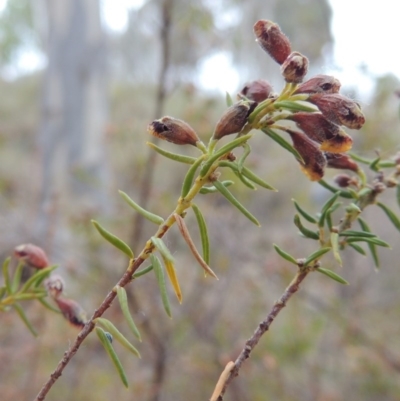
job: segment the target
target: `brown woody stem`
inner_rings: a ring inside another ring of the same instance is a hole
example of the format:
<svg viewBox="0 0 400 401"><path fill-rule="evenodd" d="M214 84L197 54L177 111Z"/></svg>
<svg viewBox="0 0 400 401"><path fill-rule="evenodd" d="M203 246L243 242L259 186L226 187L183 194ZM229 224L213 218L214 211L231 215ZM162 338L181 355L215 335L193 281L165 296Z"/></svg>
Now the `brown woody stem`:
<svg viewBox="0 0 400 401"><path fill-rule="evenodd" d="M274 304L270 312L265 319L261 322L259 324L253 335L246 341L245 346L236 360L233 366L217 399L219 401L223 401L223 396L228 386L235 377L238 376L240 368L245 360L250 357L251 353L258 343L262 336L269 328L272 323L281 310L285 307L288 301L299 289L301 283L310 272L308 269L300 269L279 299Z"/></svg>

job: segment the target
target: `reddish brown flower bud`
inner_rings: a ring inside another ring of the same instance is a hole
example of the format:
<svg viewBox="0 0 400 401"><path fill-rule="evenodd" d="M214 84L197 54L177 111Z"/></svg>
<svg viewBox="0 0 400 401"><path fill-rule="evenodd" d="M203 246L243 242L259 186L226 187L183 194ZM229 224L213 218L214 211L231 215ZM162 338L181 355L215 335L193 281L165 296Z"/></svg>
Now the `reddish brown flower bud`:
<svg viewBox="0 0 400 401"><path fill-rule="evenodd" d="M300 167L310 180L314 181L318 181L323 177L324 173L324 169L326 162L323 152L321 152L318 146L315 142L311 140L304 134L300 132L289 130L287 130L291 137L293 142L293 146L299 153L302 156L304 163L300 163Z"/></svg>
<svg viewBox="0 0 400 401"><path fill-rule="evenodd" d="M343 125L352 129L360 129L365 122L365 118L358 104L354 101L340 94L321 94L317 93L309 96L308 101L316 105L324 116L329 120L337 124Z"/></svg>
<svg viewBox="0 0 400 401"><path fill-rule="evenodd" d="M351 149L353 141L351 137L339 126L329 121L320 113L299 112L294 114L289 118L297 123L296 124L309 138L319 143L320 143L320 150L336 153L342 153Z"/></svg>
<svg viewBox="0 0 400 401"><path fill-rule="evenodd" d="M22 261L27 265L34 268L38 269L42 269L50 265L46 253L39 247L32 244L23 244L18 246L14 250L14 254L16 258Z"/></svg>
<svg viewBox="0 0 400 401"><path fill-rule="evenodd" d="M331 168L340 169L347 169L356 172L358 172L359 168L356 162L350 158L347 154L341 154L328 152L324 152L327 162L327 167Z"/></svg>
<svg viewBox="0 0 400 401"><path fill-rule="evenodd" d="M46 280L44 284L50 296L54 299L58 298L62 293L65 287L65 285L64 281L61 276L57 275L52 275Z"/></svg>
<svg viewBox="0 0 400 401"><path fill-rule="evenodd" d="M334 177L334 182L340 187L344 188L349 186L353 184L354 181L353 178L346 174L340 174Z"/></svg>
<svg viewBox="0 0 400 401"><path fill-rule="evenodd" d="M284 62L281 67L281 75L285 78L286 82L293 83L301 83L308 71L308 60L305 56L298 52L292 52L287 58Z"/></svg>
<svg viewBox="0 0 400 401"><path fill-rule="evenodd" d="M294 93L296 94L305 93L322 93L329 94L338 93L340 89L341 85L339 81L335 78L331 76L325 75L320 74L313 77L300 85Z"/></svg>
<svg viewBox="0 0 400 401"><path fill-rule="evenodd" d="M257 104L256 102L241 101L233 105L227 109L218 122L214 131L213 138L218 140L227 135L228 135L240 132L241 130L247 122L249 114L253 111Z"/></svg>
<svg viewBox="0 0 400 401"><path fill-rule="evenodd" d="M184 145L188 144L196 146L196 143L200 141L195 131L185 122L181 120L166 116L158 120L156 120L149 124L147 129L150 134L154 136L172 143L179 145Z"/></svg>
<svg viewBox="0 0 400 401"><path fill-rule="evenodd" d="M249 83L241 90L240 94L244 96L248 99L259 103L268 98L269 98L272 93L272 86L265 80L259 79Z"/></svg>
<svg viewBox="0 0 400 401"><path fill-rule="evenodd" d="M63 315L71 324L79 328L81 328L86 324L87 320L86 314L82 307L75 301L71 299L61 298L56 298L55 301Z"/></svg>
<svg viewBox="0 0 400 401"><path fill-rule="evenodd" d="M277 24L267 20L260 20L256 22L253 29L259 44L277 63L281 64L284 62L291 52L291 47L289 39L284 35Z"/></svg>

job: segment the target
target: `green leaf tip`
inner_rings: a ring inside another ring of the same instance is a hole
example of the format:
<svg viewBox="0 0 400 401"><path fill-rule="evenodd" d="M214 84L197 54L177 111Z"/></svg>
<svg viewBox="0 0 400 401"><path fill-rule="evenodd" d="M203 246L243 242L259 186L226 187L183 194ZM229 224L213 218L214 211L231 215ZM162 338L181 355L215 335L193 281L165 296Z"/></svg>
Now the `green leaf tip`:
<svg viewBox="0 0 400 401"><path fill-rule="evenodd" d="M124 369L114 349L106 332L100 327L96 327L95 330L98 337L101 343L109 356L115 367L119 375L122 382L127 389L128 387L128 382L126 374Z"/></svg>
<svg viewBox="0 0 400 401"><path fill-rule="evenodd" d="M130 206L136 211L148 220L158 225L164 223L164 219L162 217L152 213L146 210L140 206L135 202L124 192L120 190L119 189L119 193L126 203Z"/></svg>
<svg viewBox="0 0 400 401"><path fill-rule="evenodd" d="M332 271L328 269L320 268L316 268L315 270L325 275L338 282L342 284L347 285L350 283L337 274Z"/></svg>
<svg viewBox="0 0 400 401"><path fill-rule="evenodd" d="M97 230L104 239L105 239L115 247L124 253L130 258L133 259L134 257L133 251L131 249L127 244L116 236L105 229L96 221L95 220L91 220L92 223Z"/></svg>

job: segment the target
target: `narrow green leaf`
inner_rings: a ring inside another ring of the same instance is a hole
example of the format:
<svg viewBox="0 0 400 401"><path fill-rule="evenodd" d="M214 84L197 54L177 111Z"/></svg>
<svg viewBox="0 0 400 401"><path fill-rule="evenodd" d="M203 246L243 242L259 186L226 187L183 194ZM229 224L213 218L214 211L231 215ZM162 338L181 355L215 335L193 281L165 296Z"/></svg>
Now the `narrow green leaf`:
<svg viewBox="0 0 400 401"><path fill-rule="evenodd" d="M251 221L255 224L255 225L260 226L260 224L256 218L242 205L226 187L222 185L222 183L218 181L214 181L214 185L223 196L233 205L240 211Z"/></svg>
<svg viewBox="0 0 400 401"><path fill-rule="evenodd" d="M151 254L150 256L151 262L152 263L159 287L163 305L166 312L169 317L172 318L171 310L168 296L166 288L165 278L163 269L159 260L155 255Z"/></svg>
<svg viewBox="0 0 400 401"><path fill-rule="evenodd" d="M129 258L133 259L134 255L130 247L123 241L102 227L97 221L93 220L91 220L92 223L100 234L101 236L118 249L127 255Z"/></svg>
<svg viewBox="0 0 400 401"><path fill-rule="evenodd" d="M200 171L200 176L203 177L207 174L214 162L224 155L231 151L248 140L252 137L252 134L249 134L242 136L235 139L223 146L217 151L213 154L210 157L204 164Z"/></svg>
<svg viewBox="0 0 400 401"><path fill-rule="evenodd" d="M19 304L16 303L12 305L17 312L19 316L23 322L35 338L36 336L37 338L37 333L27 317L23 309Z"/></svg>
<svg viewBox="0 0 400 401"><path fill-rule="evenodd" d="M318 225L320 226L318 227L323 227L325 222L326 214L328 210L336 201L340 194L340 191L337 191L333 196L326 201L321 210L321 214Z"/></svg>
<svg viewBox="0 0 400 401"><path fill-rule="evenodd" d="M22 272L24 268L24 264L20 262L17 267L14 274L11 286L13 294L14 293L17 291L17 290L21 282L21 280Z"/></svg>
<svg viewBox="0 0 400 401"><path fill-rule="evenodd" d="M196 204L192 204L192 209L195 215L198 224L200 235L202 246L202 252L203 258L206 264L208 265L210 261L210 248L208 232L206 222L201 211Z"/></svg>
<svg viewBox="0 0 400 401"><path fill-rule="evenodd" d="M400 184L398 184L396 188L396 198L398 206L400 207Z"/></svg>
<svg viewBox="0 0 400 401"><path fill-rule="evenodd" d="M317 223L317 220L303 209L300 206L295 199L292 199L293 202L297 211L299 212L299 214L309 222L315 224Z"/></svg>
<svg viewBox="0 0 400 401"><path fill-rule="evenodd" d="M347 239L347 243L360 242L366 242L372 244L373 244L384 247L390 248L390 245L386 242L382 240L377 238L363 237L350 237Z"/></svg>
<svg viewBox="0 0 400 401"><path fill-rule="evenodd" d="M350 192L342 190L340 190L337 188L329 184L325 181L323 180L319 180L318 183L326 189L334 193L338 192L338 191L340 192L340 196L347 199L353 199L353 197Z"/></svg>
<svg viewBox="0 0 400 401"><path fill-rule="evenodd" d="M277 192L277 190L273 187L267 183L253 172L247 168L243 166L242 171L242 175L258 185L264 188ZM227 167L231 169L234 173L239 171L237 164L235 163L224 160L223 160L219 162L219 166L222 167Z"/></svg>
<svg viewBox="0 0 400 401"><path fill-rule="evenodd" d="M21 301L38 299L43 298L47 296L47 292L43 291L42 292L34 293L22 293L24 294L18 293L13 296L15 301Z"/></svg>
<svg viewBox="0 0 400 401"><path fill-rule="evenodd" d="M323 255L332 250L331 249L330 247L326 247L318 250L309 255L304 262L304 266L308 266L317 259L321 258Z"/></svg>
<svg viewBox="0 0 400 401"><path fill-rule="evenodd" d="M151 265L136 272L132 275L132 278L135 279L146 274L152 270L153 270L153 266Z"/></svg>
<svg viewBox="0 0 400 401"><path fill-rule="evenodd" d="M330 237L331 244L334 257L340 266L342 266L342 262L341 257L339 251L339 234L336 232L331 232Z"/></svg>
<svg viewBox="0 0 400 401"><path fill-rule="evenodd" d="M172 255L162 239L153 236L152 238L151 236L151 240L154 245L159 251L162 256L168 260L172 262L174 262L174 259Z"/></svg>
<svg viewBox="0 0 400 401"><path fill-rule="evenodd" d="M274 103L274 107L277 109L284 109L292 111L300 111L313 112L318 111L315 107L304 105L304 104L292 101L280 101Z"/></svg>
<svg viewBox="0 0 400 401"><path fill-rule="evenodd" d="M369 166L371 170L375 171L376 172L380 171L379 170L379 166L378 165L380 161L380 157L375 158L372 162L371 162Z"/></svg>
<svg viewBox="0 0 400 401"><path fill-rule="evenodd" d="M106 333L102 328L96 326L95 330L98 337L101 343L109 356L115 367L119 375L121 380L126 388L128 388L128 381L123 367Z"/></svg>
<svg viewBox="0 0 400 401"><path fill-rule="evenodd" d="M393 224L396 228L396 229L400 231L400 221L397 215L388 207L384 204L380 202L377 202L377 204L385 213L389 219Z"/></svg>
<svg viewBox="0 0 400 401"><path fill-rule="evenodd" d="M318 232L310 230L303 226L301 222L300 217L297 213L294 217L294 223L296 226L305 237L308 238L316 240L319 240L319 236Z"/></svg>
<svg viewBox="0 0 400 401"><path fill-rule="evenodd" d="M374 261L376 268L379 268L380 266L379 258L378 255L377 250L374 244L369 243L367 244L369 248L369 249ZM362 229L366 232L371 232L371 230L368 225L366 221L360 217L358 217L358 221Z"/></svg>
<svg viewBox="0 0 400 401"><path fill-rule="evenodd" d="M349 284L346 280L337 274L330 270L322 268L315 269L315 270L321 273L342 284L347 285Z"/></svg>
<svg viewBox="0 0 400 401"><path fill-rule="evenodd" d="M275 251L284 259L297 266L298 264L297 260L292 256L288 253L284 251L278 246L275 244L273 244Z"/></svg>
<svg viewBox="0 0 400 401"><path fill-rule="evenodd" d="M189 192L192 186L195 175L198 168L203 161L204 159L203 157L199 157L196 161L189 169L187 173L183 182L181 193L181 197L184 199Z"/></svg>
<svg viewBox="0 0 400 401"><path fill-rule="evenodd" d="M253 185L251 181L250 181L242 174L238 172L234 171L234 173L240 180L244 185L253 190L254 190L258 189Z"/></svg>
<svg viewBox="0 0 400 401"><path fill-rule="evenodd" d="M365 158L350 152L349 151L349 156L354 160L361 163L369 165L370 163L371 165L372 160L370 159Z"/></svg>
<svg viewBox="0 0 400 401"><path fill-rule="evenodd" d="M397 163L393 160L383 160L385 161L381 161L378 163L378 167L379 169L384 168L391 168L396 167Z"/></svg>
<svg viewBox="0 0 400 401"><path fill-rule="evenodd" d="M364 249L360 246L355 243L349 243L351 244L347 244L359 253L364 256L366 256L366 253Z"/></svg>
<svg viewBox="0 0 400 401"><path fill-rule="evenodd" d="M52 265L54 266L47 267L43 269L36 271L36 273L29 278L23 285L19 291L21 293L25 293L32 285L36 285L39 281L41 283L42 281L50 275L50 273L58 267L57 265Z"/></svg>
<svg viewBox="0 0 400 401"><path fill-rule="evenodd" d="M246 142L243 146L243 153L239 159L237 164L239 173L242 173L243 166L246 159L251 152L251 148L249 144L247 143Z"/></svg>
<svg viewBox="0 0 400 401"><path fill-rule="evenodd" d="M3 287L0 287L0 300L3 298L7 291L7 288L5 286L1 286Z"/></svg>
<svg viewBox="0 0 400 401"><path fill-rule="evenodd" d="M304 163L303 159L297 150L287 141L281 136L271 129L267 128L263 128L262 131L268 135L272 139L285 149L294 155L294 156L299 162Z"/></svg>
<svg viewBox="0 0 400 401"><path fill-rule="evenodd" d="M227 91L226 93L226 97L225 95L226 101L226 105L229 107L233 105L233 101L229 93Z"/></svg>
<svg viewBox="0 0 400 401"><path fill-rule="evenodd" d="M12 293L12 287L9 270L9 265L11 258L9 257L5 259L2 269L3 273L4 282L7 293L10 294Z"/></svg>
<svg viewBox="0 0 400 401"><path fill-rule="evenodd" d="M140 341L142 341L140 333L135 323L129 310L127 295L125 290L123 287L117 286L116 291L117 291L117 295L121 309L126 321L134 336Z"/></svg>
<svg viewBox="0 0 400 401"><path fill-rule="evenodd" d="M202 194L206 194L213 193L217 192L217 190L215 186L209 186L211 187L204 186L206 187L202 187L199 192ZM228 187L234 184L234 181L229 180L221 181L221 183L226 187Z"/></svg>
<svg viewBox="0 0 400 401"><path fill-rule="evenodd" d="M146 210L141 207L135 202L124 192L120 190L119 189L119 193L129 206L130 206L144 217L150 221L158 225L162 224L165 220L161 217Z"/></svg>
<svg viewBox="0 0 400 401"><path fill-rule="evenodd" d="M344 231L339 234L340 236L344 236L353 237L353 236L358 237L368 237L373 238L371 237L376 237L376 235L370 232L362 231L351 230L348 230Z"/></svg>
<svg viewBox="0 0 400 401"><path fill-rule="evenodd" d="M270 185L246 167L243 167L242 170L243 177L244 176L258 185L269 190L271 190L277 192L277 191L274 187Z"/></svg>
<svg viewBox="0 0 400 401"><path fill-rule="evenodd" d="M101 317L94 319L94 323L99 324L106 330L125 348L138 357L141 358L139 351L129 342L126 338L115 326L112 322L107 319Z"/></svg>
<svg viewBox="0 0 400 401"><path fill-rule="evenodd" d="M169 152L159 147L153 143L149 142L145 143L158 153L172 160L180 162L187 164L192 164L197 160L196 158Z"/></svg>

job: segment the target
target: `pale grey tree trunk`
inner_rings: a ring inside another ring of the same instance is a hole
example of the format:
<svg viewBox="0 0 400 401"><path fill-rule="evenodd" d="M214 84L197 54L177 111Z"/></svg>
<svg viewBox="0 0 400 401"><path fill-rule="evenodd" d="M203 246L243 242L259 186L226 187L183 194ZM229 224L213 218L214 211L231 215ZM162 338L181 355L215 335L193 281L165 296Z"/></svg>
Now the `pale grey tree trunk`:
<svg viewBox="0 0 400 401"><path fill-rule="evenodd" d="M101 26L99 0L73 0L63 1L43 0L42 4L46 23L45 35L48 63L43 80L42 105L42 118L39 133L39 142L42 153L42 165L41 206L39 232L44 233L49 229L49 210L53 202L52 197L61 193L71 195L76 203L82 202L91 208L104 210L107 204L106 197L106 190L108 174L105 153L105 132L108 115L106 94L107 88L106 54L105 37Z"/></svg>

